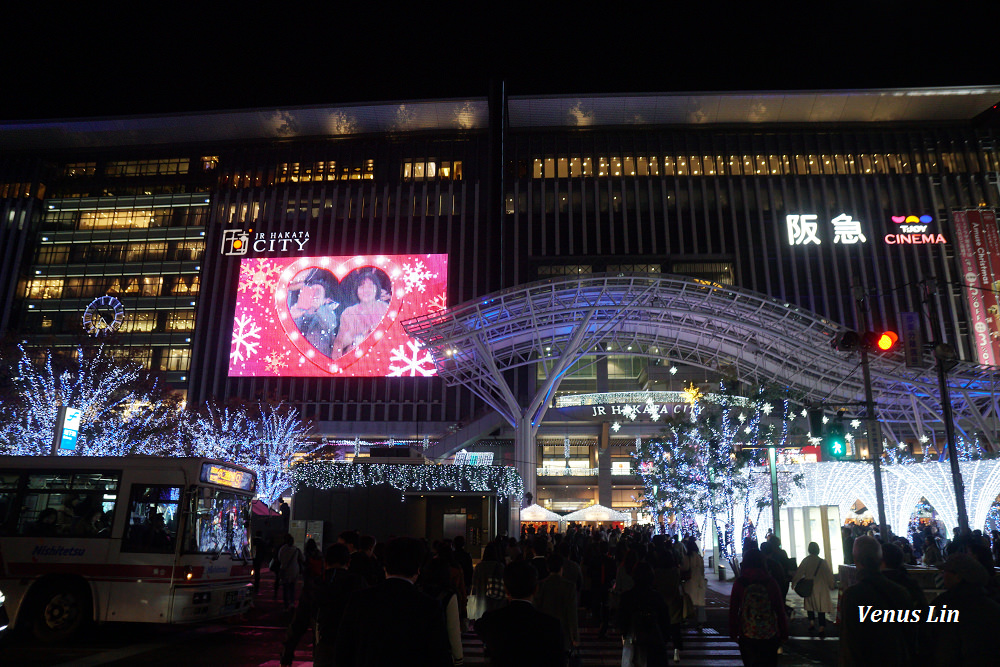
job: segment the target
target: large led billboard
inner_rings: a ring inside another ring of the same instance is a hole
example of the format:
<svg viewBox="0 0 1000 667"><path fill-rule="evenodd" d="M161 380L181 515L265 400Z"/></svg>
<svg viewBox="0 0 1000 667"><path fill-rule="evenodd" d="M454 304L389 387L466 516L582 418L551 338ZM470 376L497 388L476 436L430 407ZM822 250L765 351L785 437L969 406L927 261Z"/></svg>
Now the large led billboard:
<svg viewBox="0 0 1000 667"><path fill-rule="evenodd" d="M371 377L435 375L432 356L405 333L400 323L407 319L442 310L446 307L447 254L411 255L246 258L241 261L230 354L229 375L259 377Z"/></svg>

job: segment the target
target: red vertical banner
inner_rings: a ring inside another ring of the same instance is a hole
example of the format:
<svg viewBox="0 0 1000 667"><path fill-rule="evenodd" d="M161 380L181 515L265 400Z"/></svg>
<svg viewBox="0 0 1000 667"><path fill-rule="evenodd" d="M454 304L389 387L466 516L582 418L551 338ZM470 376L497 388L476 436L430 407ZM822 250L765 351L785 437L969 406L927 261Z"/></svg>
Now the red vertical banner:
<svg viewBox="0 0 1000 667"><path fill-rule="evenodd" d="M989 282L983 285L983 297L986 308L988 330L992 344L995 363L1000 364L1000 299L997 294L1000 290L1000 234L998 230L995 212L991 210L981 209L977 212L980 217L983 237L985 238L987 251L986 259L990 276Z"/></svg>
<svg viewBox="0 0 1000 667"><path fill-rule="evenodd" d="M995 332L997 301L991 290L994 280L993 263L1000 260L991 258L982 217L979 210L952 211L952 218L962 275L962 281L965 286L975 348L979 364L996 365L998 360L996 341L991 334ZM992 217L993 230L996 234L995 217ZM993 307L995 312L991 313L986 309Z"/></svg>

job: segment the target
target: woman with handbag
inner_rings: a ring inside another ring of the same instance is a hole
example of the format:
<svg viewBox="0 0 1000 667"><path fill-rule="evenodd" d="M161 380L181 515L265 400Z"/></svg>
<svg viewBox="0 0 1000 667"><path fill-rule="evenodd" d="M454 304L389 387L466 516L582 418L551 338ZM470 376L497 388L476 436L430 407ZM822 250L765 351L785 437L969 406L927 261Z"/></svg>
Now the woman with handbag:
<svg viewBox="0 0 1000 667"><path fill-rule="evenodd" d="M694 539L692 538L682 542L685 552L681 569L685 599L685 607L691 606L685 609L685 617L693 618L696 626L700 631L706 619L705 604L707 585L705 570L704 559Z"/></svg>
<svg viewBox="0 0 1000 667"><path fill-rule="evenodd" d="M804 598L804 605L809 621L809 635L815 635L817 631L816 624L816 616L818 615L818 632L821 639L825 637L826 614L834 612L830 591L836 587L831 567L828 562L819 557L820 550L817 543L811 542L808 546L808 554L799 565L793 578L793 587L796 593Z"/></svg>

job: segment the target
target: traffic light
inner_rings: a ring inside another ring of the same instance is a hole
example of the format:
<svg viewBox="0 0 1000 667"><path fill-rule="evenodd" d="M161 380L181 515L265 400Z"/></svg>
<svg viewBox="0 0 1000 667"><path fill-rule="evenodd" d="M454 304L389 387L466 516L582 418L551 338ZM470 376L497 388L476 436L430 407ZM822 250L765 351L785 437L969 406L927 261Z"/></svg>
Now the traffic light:
<svg viewBox="0 0 1000 667"><path fill-rule="evenodd" d="M840 419L833 420L827 425L823 439L823 449L824 459L835 460L842 460L848 456L847 444L844 428Z"/></svg>
<svg viewBox="0 0 1000 667"><path fill-rule="evenodd" d="M880 332L867 332L865 338L871 352L887 352L892 350L900 338L895 332L889 330Z"/></svg>
<svg viewBox="0 0 1000 667"><path fill-rule="evenodd" d="M831 342L831 347L837 351L852 352L863 349L876 353L883 353L891 351L899 340L898 334L889 330L877 332L869 331L862 334L852 331L846 331L838 333Z"/></svg>

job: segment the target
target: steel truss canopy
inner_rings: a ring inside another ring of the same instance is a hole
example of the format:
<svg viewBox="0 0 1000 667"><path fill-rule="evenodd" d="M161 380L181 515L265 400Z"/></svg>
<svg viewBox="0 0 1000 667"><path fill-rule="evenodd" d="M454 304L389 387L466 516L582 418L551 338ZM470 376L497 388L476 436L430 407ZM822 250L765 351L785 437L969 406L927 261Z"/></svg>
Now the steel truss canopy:
<svg viewBox="0 0 1000 667"><path fill-rule="evenodd" d="M784 386L810 404L860 403L865 399L859 356L835 351L829 343L844 327L815 313L751 291L675 275L617 274L560 277L497 292L435 314L408 320L403 327L433 354L439 375L451 386L463 385L482 398L516 428L526 417L536 428L563 374L585 355L636 355L714 371L752 385L769 384ZM923 369L906 368L901 349L887 355L871 355L871 376L878 417L890 442L932 435L943 430L937 378L929 353ZM976 434L996 446L1000 368L961 363L948 373L958 432L970 438ZM503 376L505 371L544 362L550 374L528 407L519 404Z"/></svg>

